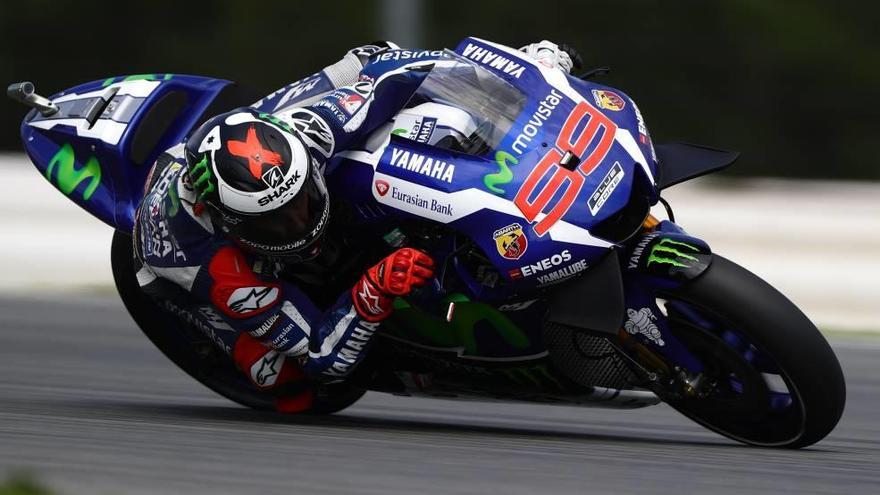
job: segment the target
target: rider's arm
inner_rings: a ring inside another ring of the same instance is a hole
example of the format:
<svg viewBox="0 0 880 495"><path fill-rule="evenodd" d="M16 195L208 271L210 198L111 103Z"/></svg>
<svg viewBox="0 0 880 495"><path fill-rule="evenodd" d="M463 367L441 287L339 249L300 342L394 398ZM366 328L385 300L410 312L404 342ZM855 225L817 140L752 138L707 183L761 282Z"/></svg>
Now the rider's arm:
<svg viewBox="0 0 880 495"><path fill-rule="evenodd" d="M316 73L289 84L279 89L251 105L255 109L264 112L274 113L293 106L304 106L314 102L323 95L336 89L353 84L357 81L361 71L367 63L370 56L388 49L398 49L396 44L385 41L377 41L372 44L361 46L348 51L342 59L328 66Z"/></svg>
<svg viewBox="0 0 880 495"><path fill-rule="evenodd" d="M248 260L236 247L228 246L220 249L210 262L208 269L210 279L207 296L232 327L240 332L245 332L264 346L286 356L297 358L305 372L314 379L325 381L339 381L351 372L362 359L380 322L391 314L393 297L408 294L413 285L421 285L431 276L433 263L427 255L411 249L400 249L369 270L353 288L339 297L335 304L322 313L316 309L308 297L292 285L257 275L251 269Z"/></svg>

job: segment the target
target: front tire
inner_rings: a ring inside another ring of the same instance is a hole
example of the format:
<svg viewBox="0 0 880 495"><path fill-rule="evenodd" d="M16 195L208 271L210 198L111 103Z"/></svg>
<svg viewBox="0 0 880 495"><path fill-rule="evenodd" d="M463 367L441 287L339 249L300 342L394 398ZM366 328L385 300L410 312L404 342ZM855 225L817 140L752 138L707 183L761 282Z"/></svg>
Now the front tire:
<svg viewBox="0 0 880 495"><path fill-rule="evenodd" d="M811 321L787 298L763 280L727 259L714 254L712 263L700 277L657 297L664 298L671 332L704 362L720 385L709 397L680 397L667 400L672 407L711 430L736 440L756 446L799 448L813 444L828 435L837 424L844 410L846 393L844 377L839 363L828 343ZM773 391L772 377L783 383L789 394Z"/></svg>

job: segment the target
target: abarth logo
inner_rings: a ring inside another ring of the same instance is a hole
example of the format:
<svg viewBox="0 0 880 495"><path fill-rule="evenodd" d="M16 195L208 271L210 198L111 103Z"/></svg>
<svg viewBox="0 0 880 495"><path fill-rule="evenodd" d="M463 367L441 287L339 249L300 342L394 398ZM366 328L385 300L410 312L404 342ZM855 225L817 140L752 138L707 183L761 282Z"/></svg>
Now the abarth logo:
<svg viewBox="0 0 880 495"><path fill-rule="evenodd" d="M522 257L528 246L528 241L521 224L515 223L495 231L493 235L498 253L503 257L510 260L516 260Z"/></svg>

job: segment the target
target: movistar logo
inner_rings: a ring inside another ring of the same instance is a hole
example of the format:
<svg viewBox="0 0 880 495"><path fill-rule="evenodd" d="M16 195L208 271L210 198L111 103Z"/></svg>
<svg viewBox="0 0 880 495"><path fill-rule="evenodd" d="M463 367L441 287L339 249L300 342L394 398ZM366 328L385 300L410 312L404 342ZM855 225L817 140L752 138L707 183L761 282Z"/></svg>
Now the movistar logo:
<svg viewBox="0 0 880 495"><path fill-rule="evenodd" d="M89 200L100 184L102 173L100 165L94 156L90 157L84 166L78 170L75 166L75 155L71 144L64 144L50 161L46 173L46 177L51 183L53 171L57 170L55 177L55 182L58 188L66 195L70 195L80 183L88 180L89 182L82 194L83 200Z"/></svg>
<svg viewBox="0 0 880 495"><path fill-rule="evenodd" d="M688 268L692 266L686 262L690 261L699 261L698 258L692 255L700 252L699 248L687 243L671 240L673 239L663 238L651 248L646 266L650 266L652 263L667 264L675 267Z"/></svg>
<svg viewBox="0 0 880 495"><path fill-rule="evenodd" d="M518 165L518 159L513 155L505 151L497 151L495 155L495 160L500 169L499 172L484 176L484 183L489 190L497 195L505 194L505 190L496 186L510 183L513 178L513 174L507 162L510 162L511 165Z"/></svg>

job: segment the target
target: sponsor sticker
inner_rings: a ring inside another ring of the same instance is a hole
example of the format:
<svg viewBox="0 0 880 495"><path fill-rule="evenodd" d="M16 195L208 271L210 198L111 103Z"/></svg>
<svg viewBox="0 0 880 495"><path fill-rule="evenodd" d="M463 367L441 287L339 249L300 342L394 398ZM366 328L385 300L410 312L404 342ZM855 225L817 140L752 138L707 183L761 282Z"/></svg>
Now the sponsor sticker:
<svg viewBox="0 0 880 495"><path fill-rule="evenodd" d="M392 147L390 160L388 163L392 166L400 168L449 183L453 182L455 170L455 165L445 161L403 149Z"/></svg>
<svg viewBox="0 0 880 495"><path fill-rule="evenodd" d="M355 113L362 106L365 101L365 98L359 94L352 93L354 94L348 94L339 98L338 102L341 107L350 115Z"/></svg>
<svg viewBox="0 0 880 495"><path fill-rule="evenodd" d="M568 262L573 258L569 250L563 250L562 252L543 259L535 263L523 266L515 270L519 273L519 278L526 277L530 277L543 272L554 269L556 267Z"/></svg>
<svg viewBox="0 0 880 495"><path fill-rule="evenodd" d="M438 120L434 117L418 116L404 114L398 116L395 120L395 129L392 130L392 134L396 135L421 143L428 143L433 135Z"/></svg>
<svg viewBox="0 0 880 495"><path fill-rule="evenodd" d="M544 287L565 281L586 270L588 267L586 260L583 259L572 264L552 272L542 275L537 275L538 287Z"/></svg>
<svg viewBox="0 0 880 495"><path fill-rule="evenodd" d="M600 210L625 176L625 174L619 162L615 162L611 168L588 199L588 206L591 214L595 216Z"/></svg>
<svg viewBox="0 0 880 495"><path fill-rule="evenodd" d="M469 42L464 49L462 55L466 58L473 60L503 74L519 79L525 71L525 67L519 63L510 55L505 53L504 55L497 52Z"/></svg>
<svg viewBox="0 0 880 495"><path fill-rule="evenodd" d="M394 184L391 188L391 193L390 198L398 202L414 206L420 209L432 212L448 217L454 216L453 208L451 203L435 198L424 197L418 193L415 193L402 189Z"/></svg>
<svg viewBox="0 0 880 495"><path fill-rule="evenodd" d="M276 287L243 287L235 290L229 297L226 304L233 312L241 314L258 310L269 306L277 300L280 290Z"/></svg>
<svg viewBox="0 0 880 495"><path fill-rule="evenodd" d="M383 180L376 180L374 185L378 194L383 197L387 194L390 189L390 186L388 182Z"/></svg>
<svg viewBox="0 0 880 495"><path fill-rule="evenodd" d="M526 252L528 245L528 241L521 224L514 223L497 230L492 234L495 241L498 253L504 258L512 260L518 260Z"/></svg>
<svg viewBox="0 0 880 495"><path fill-rule="evenodd" d="M430 51L392 50L383 52L376 56L377 61L403 60L416 59L430 57L439 57L443 56L443 50Z"/></svg>
<svg viewBox="0 0 880 495"><path fill-rule="evenodd" d="M602 108L613 111L620 111L624 109L626 104L624 99L615 92L607 90L592 90L592 94L597 105Z"/></svg>
<svg viewBox="0 0 880 495"><path fill-rule="evenodd" d="M487 189L495 194L503 195L507 192L499 186L510 183L514 178L510 166L518 164L519 158L528 150L528 146L541 130L544 124L551 116L554 110L562 100L562 95L552 88L549 93L542 99L537 108L523 127L522 131L518 134L511 145L512 153L501 150L497 151L494 157L499 170L495 173L485 175L483 181Z"/></svg>
<svg viewBox="0 0 880 495"><path fill-rule="evenodd" d="M645 307L638 310L627 308L627 315L628 319L624 325L624 329L630 334L635 335L639 334L658 346L664 346L665 344L660 331L655 323L656 317L650 308Z"/></svg>
<svg viewBox="0 0 880 495"><path fill-rule="evenodd" d="M603 113L583 100L576 105L566 119L556 139L555 146L545 153L526 178L514 198L514 202L529 223L536 222L532 228L539 237L545 235L557 222L563 218L576 201L587 177L602 163L613 145L617 128L616 124ZM567 152L582 158L575 170L570 170L560 164ZM546 213L539 221L538 216L542 213Z"/></svg>

